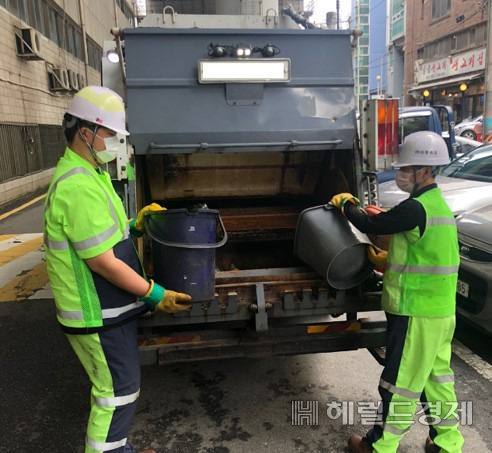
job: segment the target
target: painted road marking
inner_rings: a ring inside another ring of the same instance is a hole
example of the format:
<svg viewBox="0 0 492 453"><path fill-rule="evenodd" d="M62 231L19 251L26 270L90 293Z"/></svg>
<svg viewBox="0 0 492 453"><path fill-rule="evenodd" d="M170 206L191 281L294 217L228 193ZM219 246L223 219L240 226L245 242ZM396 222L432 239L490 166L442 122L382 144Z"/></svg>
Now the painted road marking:
<svg viewBox="0 0 492 453"><path fill-rule="evenodd" d="M46 299L53 299L53 294L50 283L47 283L44 287L37 291L32 295L27 298L31 300Z"/></svg>
<svg viewBox="0 0 492 453"><path fill-rule="evenodd" d="M452 344L452 348L453 352L471 367L477 371L481 375L489 381L492 382L492 366L477 355L473 353L470 349L463 345L462 343L455 339Z"/></svg>
<svg viewBox="0 0 492 453"><path fill-rule="evenodd" d="M47 263L43 261L34 266L33 268L26 272L19 275L13 279L6 285L0 288L0 302L15 301L25 300L34 294L38 290L43 288L48 279L46 264Z"/></svg>
<svg viewBox="0 0 492 453"><path fill-rule="evenodd" d="M6 235L0 235L0 252L3 252L31 240L42 237L42 233L30 233L28 234L22 234L14 235L16 234Z"/></svg>
<svg viewBox="0 0 492 453"><path fill-rule="evenodd" d="M32 205L46 197L46 194L39 196L28 202L12 210L1 215L0 216L0 221L24 209Z"/></svg>
<svg viewBox="0 0 492 453"><path fill-rule="evenodd" d="M5 265L12 261L29 253L40 248L43 242L43 237L41 236L21 243L19 243L12 247L0 253L0 267Z"/></svg>
<svg viewBox="0 0 492 453"><path fill-rule="evenodd" d="M34 234L8 235L0 236L0 302L24 300L36 294L37 291L46 289L48 279L42 243L43 238L41 233Z"/></svg>

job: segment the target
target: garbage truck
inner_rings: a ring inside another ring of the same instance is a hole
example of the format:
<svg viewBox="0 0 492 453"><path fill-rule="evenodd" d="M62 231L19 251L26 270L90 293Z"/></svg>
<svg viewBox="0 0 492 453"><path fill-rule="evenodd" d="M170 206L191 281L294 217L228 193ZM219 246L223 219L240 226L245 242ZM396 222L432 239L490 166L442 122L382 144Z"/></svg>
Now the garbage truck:
<svg viewBox="0 0 492 453"><path fill-rule="evenodd" d="M161 281L166 273L198 290L190 311L176 314L150 313L139 321L140 348L142 365L218 358L284 355L377 348L385 344L386 325L380 314L380 281L367 265L365 253L348 254L339 262L337 278L328 278L322 263L348 250L352 244L343 244L348 223L341 214L332 225L322 216L334 214L327 205L333 195L348 191L359 197L364 205L377 203L377 180L372 172L364 172L356 125L352 54L358 35L352 31L315 28L291 9L280 13L277 6L250 15L228 14L234 2L217 0L215 15L182 14L167 6L162 13L148 14L136 28L112 31L116 40L105 44L103 63L103 83L124 96L130 135L125 156L120 156L111 172L131 218L143 206L156 202L168 210L146 217L147 234L137 243L147 275L170 289L183 290L178 282ZM365 271L364 277L351 283L347 273L353 268ZM197 234L199 219L211 215L204 232ZM303 212L311 224L298 236ZM185 272L195 272L195 283ZM191 232L191 245L183 236ZM333 238L323 237L320 228ZM173 231L175 237L163 237Z"/></svg>

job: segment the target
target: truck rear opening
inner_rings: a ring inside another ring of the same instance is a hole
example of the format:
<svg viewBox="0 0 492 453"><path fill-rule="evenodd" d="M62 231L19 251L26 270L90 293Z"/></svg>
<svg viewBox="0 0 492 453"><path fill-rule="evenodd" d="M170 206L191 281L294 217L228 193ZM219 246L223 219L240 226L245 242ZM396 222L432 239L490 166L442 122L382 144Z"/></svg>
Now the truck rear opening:
<svg viewBox="0 0 492 453"><path fill-rule="evenodd" d="M163 21L161 15L149 15L140 28L124 30L128 119L135 159L137 208L156 201L169 209L202 205L219 210L230 239L216 253L215 299L194 305L191 312L173 316L160 313L141 321L143 362L149 363L239 355L289 354L373 347L385 344L384 324L357 321L357 312L379 310L379 292L360 287L347 291L336 291L326 281L294 256L294 235L300 212L308 207L324 204L337 192L351 192L363 198L367 189L357 139L351 53L351 35L350 31L302 30L287 17L266 18L259 16L175 16L173 21ZM285 80L270 80L266 72L240 77L226 64L238 62L238 57L228 51L225 57L214 57L213 49L218 46L228 49L248 48L256 61L275 61L277 55L265 57L261 50L268 46L278 49L278 58L289 63ZM200 71L204 61L222 61L228 69L203 82ZM152 274L151 241L144 242L144 265ZM332 318L345 313L345 318Z"/></svg>

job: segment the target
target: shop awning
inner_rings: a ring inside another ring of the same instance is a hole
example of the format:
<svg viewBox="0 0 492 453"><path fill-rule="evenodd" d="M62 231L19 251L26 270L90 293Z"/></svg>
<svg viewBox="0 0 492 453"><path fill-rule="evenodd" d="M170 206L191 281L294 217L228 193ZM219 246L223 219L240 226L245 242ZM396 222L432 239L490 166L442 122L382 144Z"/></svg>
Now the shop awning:
<svg viewBox="0 0 492 453"><path fill-rule="evenodd" d="M484 71L478 71L480 72L469 73L459 76L439 81L430 81L427 83L423 84L413 87L408 90L409 92L420 91L426 89L439 87L443 87L469 81L480 77L484 77Z"/></svg>

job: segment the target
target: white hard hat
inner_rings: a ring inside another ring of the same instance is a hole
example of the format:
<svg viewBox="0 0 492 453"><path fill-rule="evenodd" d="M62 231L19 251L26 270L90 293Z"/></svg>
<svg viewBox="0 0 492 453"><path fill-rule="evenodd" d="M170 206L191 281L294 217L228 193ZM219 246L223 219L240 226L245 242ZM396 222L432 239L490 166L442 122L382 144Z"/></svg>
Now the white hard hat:
<svg viewBox="0 0 492 453"><path fill-rule="evenodd" d="M123 135L130 135L126 129L125 124L125 110L122 98L115 92L107 88L99 86L87 86L76 93L69 106L66 112L73 116L86 121L106 128Z"/></svg>
<svg viewBox="0 0 492 453"><path fill-rule="evenodd" d="M403 144L400 149L398 160L391 165L397 168L409 166L439 166L448 164L450 160L446 142L439 134L431 131L419 131L410 134L406 137Z"/></svg>

